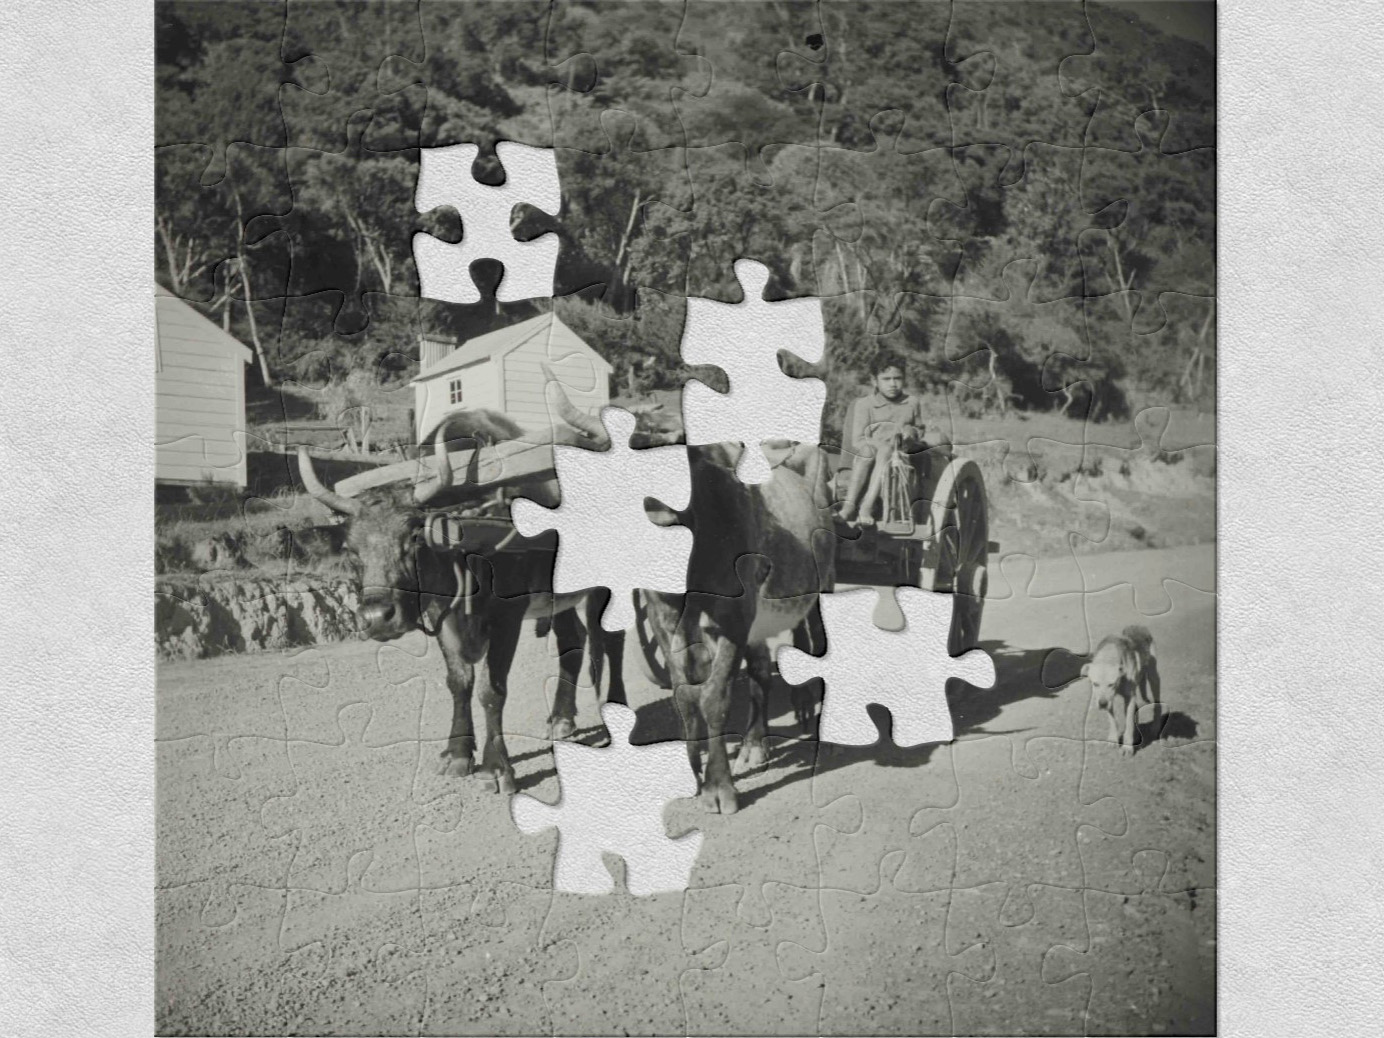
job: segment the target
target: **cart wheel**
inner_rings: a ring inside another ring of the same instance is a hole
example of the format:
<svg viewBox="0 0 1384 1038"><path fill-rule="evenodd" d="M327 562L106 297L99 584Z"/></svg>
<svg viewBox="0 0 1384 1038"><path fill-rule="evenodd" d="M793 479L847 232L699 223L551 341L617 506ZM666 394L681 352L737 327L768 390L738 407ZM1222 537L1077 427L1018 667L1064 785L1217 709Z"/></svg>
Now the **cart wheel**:
<svg viewBox="0 0 1384 1038"><path fill-rule="evenodd" d="M949 655L957 656L979 645L982 615L988 584L988 523L985 491L979 468L972 462L954 458L946 467L938 484L936 502L944 506L940 534L942 548L935 589L951 591L953 595L953 613L948 642Z"/></svg>
<svg viewBox="0 0 1384 1038"><path fill-rule="evenodd" d="M640 667L647 680L657 687L663 689L671 689L672 685L669 671L661 649L653 633L648 617L648 612L642 595L639 590L634 590L632 594L634 614L634 627L640 651L639 656Z"/></svg>

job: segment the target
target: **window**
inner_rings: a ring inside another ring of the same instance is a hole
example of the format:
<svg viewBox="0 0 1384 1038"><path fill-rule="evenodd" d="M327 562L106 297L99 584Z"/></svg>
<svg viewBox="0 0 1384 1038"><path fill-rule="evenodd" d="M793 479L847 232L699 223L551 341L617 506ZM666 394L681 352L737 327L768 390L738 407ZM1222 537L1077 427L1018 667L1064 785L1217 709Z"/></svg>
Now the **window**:
<svg viewBox="0 0 1384 1038"><path fill-rule="evenodd" d="M459 377L449 381L449 404L455 405L463 403L463 394L462 381Z"/></svg>

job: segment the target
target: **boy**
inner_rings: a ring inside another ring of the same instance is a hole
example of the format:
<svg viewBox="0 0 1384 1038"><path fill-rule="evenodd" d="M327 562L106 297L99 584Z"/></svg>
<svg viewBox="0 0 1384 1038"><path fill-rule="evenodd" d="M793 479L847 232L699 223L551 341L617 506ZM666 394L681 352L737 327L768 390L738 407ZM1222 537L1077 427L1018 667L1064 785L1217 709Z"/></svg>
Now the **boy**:
<svg viewBox="0 0 1384 1038"><path fill-rule="evenodd" d="M873 512L896 450L910 452L923 447L924 423L921 400L904 392L905 361L893 352L880 352L871 363L872 388L855 403L844 441L850 451L855 455L850 479L841 510L842 519L867 525L874 524Z"/></svg>

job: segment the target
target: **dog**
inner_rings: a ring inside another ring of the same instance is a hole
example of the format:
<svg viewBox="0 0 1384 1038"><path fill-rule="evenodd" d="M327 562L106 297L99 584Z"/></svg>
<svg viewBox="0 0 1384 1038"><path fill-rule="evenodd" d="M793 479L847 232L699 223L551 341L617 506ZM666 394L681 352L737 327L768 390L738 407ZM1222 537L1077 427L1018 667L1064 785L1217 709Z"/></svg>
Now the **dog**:
<svg viewBox="0 0 1384 1038"><path fill-rule="evenodd" d="M1139 707L1152 704L1154 721L1153 731L1157 732L1161 715L1161 683L1152 635L1145 627L1135 625L1127 627L1118 635L1109 635L1099 643L1090 661L1081 667L1081 675L1089 679L1099 707L1108 713L1111 737L1125 757L1134 755Z"/></svg>

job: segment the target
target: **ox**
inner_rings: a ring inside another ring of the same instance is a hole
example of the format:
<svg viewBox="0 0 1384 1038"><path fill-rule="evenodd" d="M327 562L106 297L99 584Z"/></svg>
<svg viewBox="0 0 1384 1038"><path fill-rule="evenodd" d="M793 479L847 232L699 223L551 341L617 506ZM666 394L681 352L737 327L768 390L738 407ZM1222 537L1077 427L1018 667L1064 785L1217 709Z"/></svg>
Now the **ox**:
<svg viewBox="0 0 1384 1038"><path fill-rule="evenodd" d="M598 619L609 593L602 589L566 594L552 594L550 562L537 551L458 555L436 551L424 534L429 512L457 483L445 442L450 434L477 440L476 458L484 441L529 450L534 440L501 413L473 410L450 413L437 433L435 474L414 487L390 485L347 496L322 485L305 448L299 448L300 475L309 493L332 510L348 517L345 554L355 563L362 590L358 612L365 634L377 640L391 640L418 628L437 639L444 658L454 717L442 767L444 774L472 775L475 746L471 702L478 662L487 661L487 680L478 693L487 726L479 777L504 794L517 788L504 739L503 711L508 693L507 680L525 618L551 624L560 655L560 682L548 720L549 738L568 738L575 730L575 690L584 636L589 640L592 682L600 690L608 646ZM598 448L609 443L601 422L577 412L554 382L558 397L555 410L572 428L556 430L551 442L581 443ZM610 641L612 692L616 699L623 637ZM585 632L577 611L585 607ZM525 435L530 443L514 443Z"/></svg>
<svg viewBox="0 0 1384 1038"><path fill-rule="evenodd" d="M811 630L819 594L834 584L835 536L830 510L825 457L816 445L788 444L771 449L772 476L765 484L745 485L735 475L736 453L727 445L688 447L692 491L688 509L677 512L652 497L645 502L649 518L660 526L686 525L695 533L685 595L644 592L650 627L668 665L693 771L699 779L701 804L712 813L734 813L738 805L725 744L725 730L734 679L742 659L749 671L750 717L736 762L737 769L762 766L771 662L767 639L782 632ZM806 727L810 722L810 706L794 701L798 721ZM702 768L702 742L707 764Z"/></svg>

